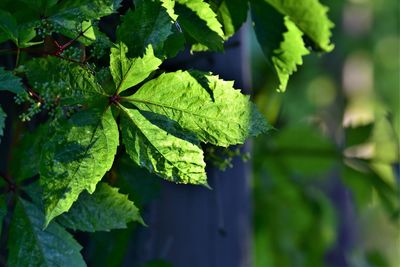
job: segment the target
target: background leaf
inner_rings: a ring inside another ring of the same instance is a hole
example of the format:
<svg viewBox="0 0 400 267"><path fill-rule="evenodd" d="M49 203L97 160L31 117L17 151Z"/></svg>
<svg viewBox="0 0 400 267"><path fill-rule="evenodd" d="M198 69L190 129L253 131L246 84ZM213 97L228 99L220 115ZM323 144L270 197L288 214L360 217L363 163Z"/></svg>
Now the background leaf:
<svg viewBox="0 0 400 267"><path fill-rule="evenodd" d="M271 6L263 0L252 0L251 3L252 11L252 15L254 22L254 26L258 41L269 63L272 67L278 79L278 90L282 92L286 90L289 77L293 72L297 70L297 65L301 65L303 63L302 58L305 55L310 54L302 38L303 34L291 20L287 17L285 17L279 13Z"/></svg>
<svg viewBox="0 0 400 267"><path fill-rule="evenodd" d="M178 15L178 21L184 33L191 37L195 43L202 44L199 48L203 49L205 47L217 51L223 51L224 34L222 30L222 26L217 19L217 16L208 3L202 0L177 0L175 6L175 10ZM196 50L196 46L192 49Z"/></svg>
<svg viewBox="0 0 400 267"><path fill-rule="evenodd" d="M219 0L212 2L210 4L213 8L213 3L215 7L213 9L217 11L218 19L222 24L225 35L225 39L227 39L237 32L244 22L246 21L249 8L249 3L245 0Z"/></svg>
<svg viewBox="0 0 400 267"><path fill-rule="evenodd" d="M294 22L298 28L308 36L314 44L317 49L327 52L331 51L334 46L330 43L331 29L334 25L327 16L328 8L324 6L317 0L305 0L301 1L293 0L287 0L283 1L279 0L263 0L267 2L282 14L289 17Z"/></svg>

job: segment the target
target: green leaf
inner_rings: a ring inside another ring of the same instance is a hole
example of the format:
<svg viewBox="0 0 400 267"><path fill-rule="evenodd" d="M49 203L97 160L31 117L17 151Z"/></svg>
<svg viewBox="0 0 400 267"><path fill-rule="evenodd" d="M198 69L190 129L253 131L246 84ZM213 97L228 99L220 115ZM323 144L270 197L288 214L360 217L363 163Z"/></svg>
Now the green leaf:
<svg viewBox="0 0 400 267"><path fill-rule="evenodd" d="M230 37L239 30L239 29L246 20L249 8L249 4L248 1L240 0L220 0L216 7L218 19L222 24L226 39Z"/></svg>
<svg viewBox="0 0 400 267"><path fill-rule="evenodd" d="M8 71L1 67L0 68L0 91L5 90L9 91L16 94L21 93L25 91L22 85L21 80L20 78L13 75L11 71Z"/></svg>
<svg viewBox="0 0 400 267"><path fill-rule="evenodd" d="M268 130L267 124L262 116L257 110L254 104L250 102L249 97L242 94L240 91L233 88L233 82L229 82L221 80L216 76L195 72L183 72L179 71L174 73L163 74L157 78L150 81L145 84L133 95L125 99L132 103L140 109L153 112L164 115L178 122L182 127L191 131L196 134L201 141L210 143L221 146L226 146L244 143L247 137L257 135Z"/></svg>
<svg viewBox="0 0 400 267"><path fill-rule="evenodd" d="M283 16L263 0L252 0L251 2L253 19L257 38L266 57L279 81L278 90L282 92L286 90L287 85L290 75L297 70L297 65L302 65L302 56L309 54L302 37L303 34L289 18Z"/></svg>
<svg viewBox="0 0 400 267"><path fill-rule="evenodd" d="M195 40L196 43L201 44L194 46L194 51L197 47L202 49L205 47L217 51L223 51L224 35L221 24L217 19L215 12L211 9L210 5L202 0L176 0L175 10L178 15L178 21L182 28L184 33L188 35Z"/></svg>
<svg viewBox="0 0 400 267"><path fill-rule="evenodd" d="M96 185L111 167L115 156L119 140L119 135L117 126L112 114L111 109L107 108L106 110L94 110L78 112L67 122L59 128L43 148L40 166L40 182L43 188L43 196L46 214L46 226L55 217L69 210L82 191L86 190L90 193L94 192Z"/></svg>
<svg viewBox="0 0 400 267"><path fill-rule="evenodd" d="M165 179L178 183L206 184L205 164L203 160L203 153L196 138L191 136L189 133L185 135L176 123L163 116L146 112L143 113L137 110L128 109L121 106L122 114L121 124L122 140L126 147L126 151L134 162Z"/></svg>
<svg viewBox="0 0 400 267"><path fill-rule="evenodd" d="M18 31L16 19L9 12L2 10L0 10L0 33L5 35L4 36L5 40L11 39L14 43L18 44Z"/></svg>
<svg viewBox="0 0 400 267"><path fill-rule="evenodd" d="M82 248L72 237L67 231L55 223L50 224L46 230L42 229L44 221L44 215L39 209L32 204L22 199L18 199L15 208L11 224L9 240L9 254L7 266L13 267L26 266L86 266L79 252Z"/></svg>
<svg viewBox="0 0 400 267"><path fill-rule="evenodd" d="M133 221L144 223L140 216L138 208L129 200L127 195L120 194L117 188L114 188L105 183L99 183L94 193L92 194L85 192L81 194L68 213L62 214L57 220L62 226L75 230L92 232L97 231L108 231L114 229L121 229L126 228L126 223Z"/></svg>
<svg viewBox="0 0 400 267"><path fill-rule="evenodd" d="M51 8L47 20L55 27L55 31L71 38L76 38L81 31L84 31L89 28L84 28L85 24L87 27L87 21L95 20L113 13L120 7L121 0L70 0L68 1L63 1ZM91 44L91 38L79 38L78 40L86 44Z"/></svg>
<svg viewBox="0 0 400 267"><path fill-rule="evenodd" d="M263 0L267 2L283 15L289 17L291 21L293 21L299 29L307 35L316 46L317 49L327 52L331 51L335 47L330 43L331 29L334 25L327 16L328 8L324 6L317 0L305 0L301 1L295 0Z"/></svg>
<svg viewBox="0 0 400 267"><path fill-rule="evenodd" d="M129 57L137 57L142 56L146 51L146 49L150 44L153 48L155 53L159 58L169 54L169 48L166 52L166 43L173 34L183 35L178 33L174 25L174 19L176 19L173 9L174 2L165 0L161 1L157 0L135 0L135 10L129 10L123 17L122 23L117 30L117 40L125 43L129 49Z"/></svg>
<svg viewBox="0 0 400 267"><path fill-rule="evenodd" d="M110 63L110 70L114 80L116 87L116 94L120 93L133 86L138 84L147 78L150 74L152 72L158 68L162 61L154 56L152 47L150 45L146 50L144 55L142 58L138 58L130 59L126 57L128 50L126 46L121 42L117 47L111 48Z"/></svg>
<svg viewBox="0 0 400 267"><path fill-rule="evenodd" d="M0 107L0 144L1 142L1 137L3 136L4 132L5 124L5 120L7 116L6 114L3 110L1 106Z"/></svg>
<svg viewBox="0 0 400 267"><path fill-rule="evenodd" d="M35 28L31 25L22 26L24 25L18 25L15 16L11 13L0 9L0 43L8 40L12 40L17 46L23 48L37 43L39 42L33 43L29 43L36 35Z"/></svg>

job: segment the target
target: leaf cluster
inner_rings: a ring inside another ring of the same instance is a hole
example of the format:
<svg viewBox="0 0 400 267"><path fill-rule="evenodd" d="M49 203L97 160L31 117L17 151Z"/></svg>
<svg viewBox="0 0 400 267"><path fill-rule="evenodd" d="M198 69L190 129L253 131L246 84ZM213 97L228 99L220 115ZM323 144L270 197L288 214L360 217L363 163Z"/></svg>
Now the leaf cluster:
<svg viewBox="0 0 400 267"><path fill-rule="evenodd" d="M206 143L222 147L244 143L247 138L266 132L270 127L249 98L234 87L234 82L223 80L211 73L189 70L183 70L167 73L162 70L162 63L187 47L193 52L206 51L223 52L225 41L236 32L245 21L250 6L258 38L280 81L280 90L284 90L289 76L301 62L301 56L309 52L305 47L303 33L320 51L329 51L330 23L326 16L326 9L315 0L309 0L309 5L300 4L295 1L244 1L232 0L216 1L194 0L135 0L133 7L125 12L120 9L121 0L74 0L66 1L44 0L5 0L0 3L0 43L5 42L12 49L4 51L15 55L16 65L0 69L0 91L8 91L15 95L16 103L24 103L30 107L20 118L27 122L40 113L40 122L33 131L17 135L9 170L4 176L6 194L0 198L0 216L12 218L9 227L8 266L85 266L84 262L79 252L81 248L66 229L93 232L124 228L128 222L135 221L144 224L136 205L115 187L113 178L122 155L127 154L132 165L136 165L157 176L172 182L208 186L202 144ZM100 29L101 18L114 14L122 15L113 31L116 36L109 36ZM3 134L6 115L0 107L0 138ZM260 16L259 11L269 13Z"/></svg>

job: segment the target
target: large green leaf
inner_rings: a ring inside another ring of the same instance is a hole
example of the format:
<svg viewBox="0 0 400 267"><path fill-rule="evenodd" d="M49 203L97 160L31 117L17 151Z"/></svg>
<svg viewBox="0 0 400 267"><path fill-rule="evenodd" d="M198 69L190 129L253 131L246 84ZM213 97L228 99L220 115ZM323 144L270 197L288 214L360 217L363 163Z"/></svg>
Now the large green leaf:
<svg viewBox="0 0 400 267"><path fill-rule="evenodd" d="M114 119L110 107L105 110L89 110L76 113L71 119L59 128L43 148L40 166L40 181L43 188L45 209L46 213L46 225L55 217L69 210L72 205L77 199L80 193L84 190L93 193L97 184L108 170L111 168L119 141L118 134L118 128Z"/></svg>
<svg viewBox="0 0 400 267"><path fill-rule="evenodd" d="M8 71L1 67L0 68L0 91L5 90L9 91L16 94L20 93L25 91L22 85L21 80L20 78L13 75L11 71Z"/></svg>
<svg viewBox="0 0 400 267"><path fill-rule="evenodd" d="M307 35L315 45L317 49L327 52L331 51L334 46L330 43L331 29L334 25L327 16L328 8L324 6L317 0L304 0L300 1L296 0L264 0L271 5L282 14L289 17L291 21L295 23L299 29Z"/></svg>
<svg viewBox="0 0 400 267"><path fill-rule="evenodd" d="M248 96L243 95L240 91L233 88L233 82L229 82L221 80L216 76L197 72L177 71L179 72L163 74L157 78L146 83L133 95L126 99L141 109L164 115L178 122L182 127L195 133L201 141L207 142L221 146L226 146L243 143L247 137L257 135L267 130L268 127L263 117L257 110L254 104L251 103Z"/></svg>
<svg viewBox="0 0 400 267"><path fill-rule="evenodd" d="M129 56L134 57L141 56L150 44L153 48L156 55L160 57L169 53L166 51L166 44L169 38L173 35L183 35L178 33L174 25L174 19L176 19L173 8L174 3L173 1L147 0L135 0L135 10L129 10L123 17L122 23L117 30L117 40L125 43L129 49Z"/></svg>
<svg viewBox="0 0 400 267"><path fill-rule="evenodd" d="M13 215L9 236L9 254L7 266L13 267L28 266L82 266L86 266L80 253L81 247L72 237L67 231L55 223L50 224L48 228L43 231L44 215L36 206L22 199L18 199L16 205Z"/></svg>
<svg viewBox="0 0 400 267"><path fill-rule="evenodd" d="M196 45L191 49L196 50L202 50L206 47L212 50L219 51L223 51L224 35L221 23L217 19L217 15L211 8L209 4L202 0L176 0L175 10L178 15L178 21L182 28L184 33L188 35L196 41L200 45Z"/></svg>
<svg viewBox="0 0 400 267"><path fill-rule="evenodd" d="M5 126L5 120L7 116L5 112L3 110L1 106L0 107L0 144L1 142L1 137L3 136L4 132L3 133Z"/></svg>
<svg viewBox="0 0 400 267"><path fill-rule="evenodd" d="M253 20L257 38L266 57L269 63L272 67L278 79L278 91L285 91L290 75L297 70L297 65L302 65L302 56L309 54L302 37L304 35L289 18L282 15L263 0L252 0L251 3Z"/></svg>
<svg viewBox="0 0 400 267"><path fill-rule="evenodd" d="M150 46L146 49L145 54L141 57L130 59L126 57L128 50L126 46L121 42L117 47L111 48L110 63L110 70L114 80L116 87L116 93L120 93L133 86L136 85L146 79L150 74L152 72L158 68L162 61L154 56L152 47Z"/></svg>
<svg viewBox="0 0 400 267"><path fill-rule="evenodd" d="M139 222L143 224L143 221L139 214L139 211L132 201L129 200L127 195L120 194L117 188L114 188L105 183L99 183L94 193L90 194L86 192L82 193L69 211L56 219L60 224L68 228L75 230L92 232L97 231L108 231L114 229L119 229L126 228L126 223L133 221Z"/></svg>
<svg viewBox="0 0 400 267"><path fill-rule="evenodd" d="M166 117L146 112L125 108L121 106L122 112L121 126L122 136L122 140L131 159L141 166L146 168L151 171L168 180L179 183L206 184L205 164L203 158L203 152L199 145L198 140L189 133L184 134L177 124Z"/></svg>

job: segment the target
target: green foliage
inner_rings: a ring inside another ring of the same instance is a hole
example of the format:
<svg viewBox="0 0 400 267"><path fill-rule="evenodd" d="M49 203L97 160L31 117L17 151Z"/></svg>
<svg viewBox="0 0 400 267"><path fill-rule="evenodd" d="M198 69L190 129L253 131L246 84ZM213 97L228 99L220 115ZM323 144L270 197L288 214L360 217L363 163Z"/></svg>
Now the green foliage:
<svg viewBox="0 0 400 267"><path fill-rule="evenodd" d="M333 23L326 17L327 8L323 6L316 0L312 0L304 2L292 1L258 0L251 0L252 14L256 34L265 55L270 64L273 68L278 79L278 91L285 91L290 75L297 70L297 65L302 65L302 57L309 54L303 34L304 33L312 42L311 46L323 51L331 51L333 47L330 43L331 30Z"/></svg>
<svg viewBox="0 0 400 267"><path fill-rule="evenodd" d="M399 104L397 85L399 64L390 58L398 56L398 33L395 20L389 18L396 5L385 2L343 2L329 3L331 19L345 23L342 29L337 31L335 37L338 49L329 59L323 60L312 57L303 58L310 67L301 70L301 75L294 77L285 95L273 94L267 89L275 89L261 61L254 72L261 72L258 83L263 90L258 90L255 100L262 111L280 130L264 138L257 139L254 144L254 177L255 266L332 266L331 261L326 259L326 254L333 250L344 255L348 266L396 266L398 262L398 251L392 248L399 243L399 145L397 132ZM371 14L372 26L367 20L359 23L360 28L354 29L354 21L347 19L359 16L367 11ZM342 248L342 235L361 237L353 239L351 247ZM335 206L342 201L346 195L346 208ZM361 77L362 83L355 82L354 76ZM262 51L258 52L253 57L256 61ZM344 225L351 226L351 229L342 229ZM352 207L349 215L348 205ZM290 1L279 1L284 4Z"/></svg>
<svg viewBox="0 0 400 267"><path fill-rule="evenodd" d="M0 93L15 94L16 109L21 110L20 121L10 112L10 125L6 129L13 138L7 161L11 159L4 176L4 192L9 192L10 197L0 196L0 219L9 213L13 220L3 220L9 230L9 243L8 266L84 266L79 246L66 229L91 232L127 228L129 222L144 223L136 206L129 198L142 207L156 191L155 175L171 182L208 186L202 143L223 147L242 144L249 138L266 132L271 128L249 98L234 87L234 81L225 81L210 73L191 70L164 71L163 60L173 57L186 48L196 51L224 51L224 41L236 33L246 20L250 1L229 0L217 1L193 0L137 0L120 9L122 0L73 0L69 1L41 0L5 0L0 2L0 41L7 49L3 51L11 60L0 68ZM283 91L291 74L301 62L301 57L308 52L302 39L307 35L322 50L329 51L329 28L324 8L316 1L310 1L311 12L307 13L312 22L321 20L325 26L312 25L301 19L304 6L287 2L287 6L272 2L263 2L276 17L258 16L256 28L258 36L274 36L270 39L260 39L265 53L275 70ZM123 244L127 245L128 240L121 231L111 251L121 253ZM109 25L98 27L99 19L117 13L122 17L111 16ZM0 108L0 137L3 133L5 114ZM118 257L106 263L116 264L122 259ZM94 245L94 250L101 249L101 245Z"/></svg>

